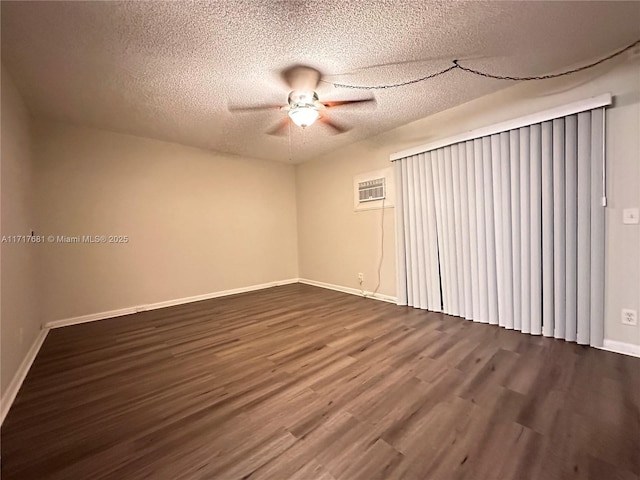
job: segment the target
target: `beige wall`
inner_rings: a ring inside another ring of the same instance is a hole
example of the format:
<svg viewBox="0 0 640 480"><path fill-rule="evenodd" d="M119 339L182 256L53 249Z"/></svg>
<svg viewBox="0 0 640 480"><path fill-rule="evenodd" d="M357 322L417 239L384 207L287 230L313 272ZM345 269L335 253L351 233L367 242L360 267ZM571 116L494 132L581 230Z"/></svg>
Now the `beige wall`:
<svg viewBox="0 0 640 480"><path fill-rule="evenodd" d="M1 236L29 235L31 230L36 228L33 200L34 184L31 145L30 118L24 103L13 82L3 66L1 70L1 163L0 167L1 185ZM1 354L0 363L0 391L3 398L8 386L37 336L40 329L40 320L37 305L36 269L37 246L25 243L2 243L0 249L1 274L0 317Z"/></svg>
<svg viewBox="0 0 640 480"><path fill-rule="evenodd" d="M44 322L293 278L297 277L297 246L294 166L221 154L164 142L91 129L39 121L34 124L36 144L38 208L41 221L38 233L46 235L126 235L130 240L125 244L71 244L49 243L42 248L41 278L43 282L41 298Z"/></svg>
<svg viewBox="0 0 640 480"><path fill-rule="evenodd" d="M353 175L389 166L389 154L411 147L607 92L615 94L615 105L607 110L608 206L606 212L606 338L640 345L640 327L623 326L620 321L622 307L640 310L640 226L622 225L622 208L640 205L640 67L639 63L617 62L581 74L554 80L522 83L339 150L297 167L299 261L300 277L358 289L357 272L365 272L365 289L370 291L374 287L379 237L380 210L353 212L352 187ZM395 296L394 231L394 210L389 208L385 215L385 259L382 271L381 293ZM407 94L419 94L420 87L407 87Z"/></svg>
<svg viewBox="0 0 640 480"><path fill-rule="evenodd" d="M354 211L353 188L354 175L390 166L387 149L372 146L366 142L360 142L323 157L320 161L313 161L297 166L299 269L301 278L359 289L358 273L364 273L363 290L373 292L377 284L382 242L382 225L384 219L384 252L381 271L379 293L395 296L395 208Z"/></svg>

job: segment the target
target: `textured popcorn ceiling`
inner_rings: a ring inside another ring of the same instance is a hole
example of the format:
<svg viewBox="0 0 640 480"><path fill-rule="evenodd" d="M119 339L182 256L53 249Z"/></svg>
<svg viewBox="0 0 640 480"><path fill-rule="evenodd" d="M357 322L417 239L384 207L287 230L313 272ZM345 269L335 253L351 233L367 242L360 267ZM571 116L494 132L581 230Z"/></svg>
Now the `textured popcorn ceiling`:
<svg viewBox="0 0 640 480"><path fill-rule="evenodd" d="M376 108L330 110L332 120L354 128L343 135L332 135L328 128L317 123L305 131L293 126L290 137L275 137L264 134L286 114L276 111L231 114L226 107L268 103L286 103L288 90L282 83L277 72L295 63L310 64L325 73L325 79L341 83L382 84L408 80L444 68L455 58L472 67L510 75L542 74L597 58L640 38L640 2L520 2L296 1L223 0L206 2L1 2L2 60L23 93L33 115L252 157L299 162L511 85L509 81L490 80L455 71L429 81L402 88L365 92L322 84L318 90L321 100L366 98L372 93L377 100Z"/></svg>

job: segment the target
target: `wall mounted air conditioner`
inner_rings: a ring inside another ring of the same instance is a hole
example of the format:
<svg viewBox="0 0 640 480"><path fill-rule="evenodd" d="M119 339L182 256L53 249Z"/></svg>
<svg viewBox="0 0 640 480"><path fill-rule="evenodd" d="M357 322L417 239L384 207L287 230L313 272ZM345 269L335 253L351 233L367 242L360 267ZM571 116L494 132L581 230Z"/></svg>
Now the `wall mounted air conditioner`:
<svg viewBox="0 0 640 480"><path fill-rule="evenodd" d="M393 171L390 167L378 170L355 175L353 179L353 198L355 211L385 208L393 206L395 197Z"/></svg>
<svg viewBox="0 0 640 480"><path fill-rule="evenodd" d="M358 182L358 196L359 202L367 202L372 201L381 200L385 198L385 177L361 182Z"/></svg>

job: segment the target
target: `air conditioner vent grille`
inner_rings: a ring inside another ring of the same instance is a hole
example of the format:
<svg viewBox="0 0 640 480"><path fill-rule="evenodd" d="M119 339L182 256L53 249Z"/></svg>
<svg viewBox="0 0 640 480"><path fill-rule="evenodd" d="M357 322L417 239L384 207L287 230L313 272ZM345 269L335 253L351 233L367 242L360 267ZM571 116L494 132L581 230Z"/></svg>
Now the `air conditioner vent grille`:
<svg viewBox="0 0 640 480"><path fill-rule="evenodd" d="M358 183L358 197L360 203L365 202L381 200L385 198L385 179L383 176L382 178L374 179L361 182Z"/></svg>

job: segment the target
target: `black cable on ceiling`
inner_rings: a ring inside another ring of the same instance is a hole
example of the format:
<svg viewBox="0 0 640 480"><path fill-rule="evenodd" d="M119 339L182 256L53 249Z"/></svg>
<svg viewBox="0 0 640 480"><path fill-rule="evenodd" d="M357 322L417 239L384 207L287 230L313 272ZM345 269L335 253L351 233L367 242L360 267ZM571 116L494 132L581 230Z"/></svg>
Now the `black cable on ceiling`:
<svg viewBox="0 0 640 480"><path fill-rule="evenodd" d="M370 90L395 88L410 85L443 75L453 70L458 69L468 73L493 79L517 81L543 80L561 77L589 69L614 58L639 45L640 45L640 39L633 43L607 56L589 64L569 70L557 73L537 76L528 76L524 77L501 75L485 72L461 65L458 60L452 60L453 65L447 68L420 78L414 79L399 83L383 85L369 85L371 86L345 84L332 82L322 81L331 84L336 88L344 88Z"/></svg>

